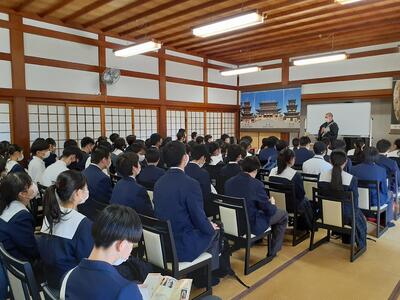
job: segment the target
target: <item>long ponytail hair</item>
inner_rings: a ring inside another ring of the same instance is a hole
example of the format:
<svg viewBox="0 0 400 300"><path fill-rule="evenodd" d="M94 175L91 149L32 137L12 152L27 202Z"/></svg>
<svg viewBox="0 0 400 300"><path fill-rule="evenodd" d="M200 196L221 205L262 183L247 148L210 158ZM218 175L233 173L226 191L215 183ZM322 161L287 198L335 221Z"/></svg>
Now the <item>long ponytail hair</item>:
<svg viewBox="0 0 400 300"><path fill-rule="evenodd" d="M294 152L290 149L285 149L281 151L280 151L277 158L277 173L278 175L282 173L287 167L287 166L289 163L295 156Z"/></svg>
<svg viewBox="0 0 400 300"><path fill-rule="evenodd" d="M67 203L70 201L73 194L76 190L83 189L86 184L86 179L82 173L75 170L70 170L60 173L58 176L55 184L51 186L46 190L43 201L44 203L44 216L46 217L49 229L51 235L53 231L54 225L60 222L62 218L67 213L63 213L60 208L60 204Z"/></svg>
<svg viewBox="0 0 400 300"><path fill-rule="evenodd" d="M333 150L330 157L331 162L333 166L331 177L331 181L330 185L331 189L338 191L342 191L344 190L342 182L342 165L347 162L347 156L345 152L341 150Z"/></svg>
<svg viewBox="0 0 400 300"><path fill-rule="evenodd" d="M4 211L14 200L18 200L18 194L26 190L31 186L32 182L31 178L27 173L23 172L16 173L11 173L4 177L0 182L0 216Z"/></svg>

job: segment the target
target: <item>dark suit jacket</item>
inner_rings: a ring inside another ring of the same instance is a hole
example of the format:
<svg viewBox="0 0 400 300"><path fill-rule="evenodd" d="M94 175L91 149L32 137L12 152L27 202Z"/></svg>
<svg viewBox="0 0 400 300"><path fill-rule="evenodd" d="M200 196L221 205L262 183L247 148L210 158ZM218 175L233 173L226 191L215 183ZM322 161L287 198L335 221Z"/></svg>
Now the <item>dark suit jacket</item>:
<svg viewBox="0 0 400 300"><path fill-rule="evenodd" d="M318 136L318 140L322 140L323 137L328 137L330 140L332 142L336 140L338 135L339 129L339 128L336 122L332 121L333 122L329 123L326 122L321 125L319 129ZM332 124L329 126L329 130L331 130L324 135L322 135L321 129L324 128L328 127L329 124Z"/></svg>
<svg viewBox="0 0 400 300"><path fill-rule="evenodd" d="M153 165L148 165L147 167L143 168L139 174L136 179L137 179L138 183L142 184L147 187L148 186L154 186L157 180L165 174L165 170Z"/></svg>
<svg viewBox="0 0 400 300"><path fill-rule="evenodd" d="M311 151L305 148L299 148L295 153L295 165L301 165L307 160L313 157L314 157L314 153Z"/></svg>

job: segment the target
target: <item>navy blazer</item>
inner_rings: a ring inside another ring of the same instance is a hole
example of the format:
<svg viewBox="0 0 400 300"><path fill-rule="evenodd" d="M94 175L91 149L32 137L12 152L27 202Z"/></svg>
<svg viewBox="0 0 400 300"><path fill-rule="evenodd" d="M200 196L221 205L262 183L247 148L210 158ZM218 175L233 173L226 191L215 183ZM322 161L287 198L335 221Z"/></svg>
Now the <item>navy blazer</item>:
<svg viewBox="0 0 400 300"><path fill-rule="evenodd" d="M300 147L295 153L295 165L301 165L307 160L313 157L314 157L314 153L311 151L303 147Z"/></svg>
<svg viewBox="0 0 400 300"><path fill-rule="evenodd" d="M389 203L388 191L386 170L378 165L374 163L362 163L353 167L351 173L360 180L371 180L379 182L380 194L380 205L387 204ZM371 190L371 205L376 206L378 201L377 194L377 190Z"/></svg>
<svg viewBox="0 0 400 300"><path fill-rule="evenodd" d="M111 198L112 190L112 183L110 177L105 174L100 168L92 164L82 172L86 177L89 190L89 200L93 199L97 201L105 203L109 203Z"/></svg>
<svg viewBox="0 0 400 300"><path fill-rule="evenodd" d="M258 235L264 232L269 226L271 216L275 214L277 208L269 201L265 188L261 181L252 177L246 173L242 172L231 178L226 182L224 187L225 195L240 198L245 198L246 202L247 211L250 223L251 233L255 235Z"/></svg>
<svg viewBox="0 0 400 300"><path fill-rule="evenodd" d="M12 173L25 172L25 169L18 163L16 163L12 168L9 173Z"/></svg>
<svg viewBox="0 0 400 300"><path fill-rule="evenodd" d="M81 171L85 170L85 166L86 162L89 157L89 154L81 150L82 157L78 162L74 162L69 165L68 168L71 170L76 170Z"/></svg>
<svg viewBox="0 0 400 300"><path fill-rule="evenodd" d="M396 161L383 155L379 155L379 160L378 158L377 164L385 169L387 174L387 178L391 178L389 177L392 173L397 175L397 186L400 186L400 171ZM396 182L390 182L390 187L389 185L390 190L394 192L396 190L395 186Z"/></svg>
<svg viewBox="0 0 400 300"><path fill-rule="evenodd" d="M148 166L142 169L141 170L139 174L136 178L139 183L142 184L146 186L154 186L157 180L165 174L165 170L156 166L152 165L148 165Z"/></svg>
<svg viewBox="0 0 400 300"><path fill-rule="evenodd" d="M228 164L224 166L221 170L220 174L227 179L235 176L241 172L242 171L240 165L237 163L228 163Z"/></svg>
<svg viewBox="0 0 400 300"><path fill-rule="evenodd" d="M54 153L50 153L49 157L48 157L42 160L45 162L45 166L46 168L52 164L56 162L57 158L57 155Z"/></svg>
<svg viewBox="0 0 400 300"><path fill-rule="evenodd" d="M207 250L214 236L215 232L203 209L203 201L200 184L196 180L186 175L181 169L173 168L167 171L165 175L158 180L154 189L154 196L155 216L162 220L170 220L176 245L177 255L180 262L185 262L192 261Z"/></svg>
<svg viewBox="0 0 400 300"><path fill-rule="evenodd" d="M278 153L274 146L274 148L270 148L266 147L259 152L259 159L262 166L266 164L269 161L275 161L277 158Z"/></svg>
<svg viewBox="0 0 400 300"><path fill-rule="evenodd" d="M152 205L147 191L144 187L137 183L135 179L131 177L124 177L117 182L112 193L111 200L111 204L118 204L128 206L134 209L137 213L150 216L154 216Z"/></svg>
<svg viewBox="0 0 400 300"><path fill-rule="evenodd" d="M208 199L209 196L211 192L211 182L209 174L205 169L201 169L199 165L195 163L189 162L185 168L185 172L186 174L199 182L201 187L203 199Z"/></svg>

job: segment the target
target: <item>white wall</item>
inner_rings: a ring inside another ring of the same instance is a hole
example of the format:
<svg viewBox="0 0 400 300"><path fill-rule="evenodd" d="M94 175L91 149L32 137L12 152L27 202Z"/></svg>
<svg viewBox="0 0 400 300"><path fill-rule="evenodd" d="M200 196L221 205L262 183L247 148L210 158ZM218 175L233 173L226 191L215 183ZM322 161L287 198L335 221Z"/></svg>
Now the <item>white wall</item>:
<svg viewBox="0 0 400 300"><path fill-rule="evenodd" d="M215 69L209 68L208 71L208 82L227 85L236 86L237 82L237 76L224 76L220 75L220 71Z"/></svg>
<svg viewBox="0 0 400 300"><path fill-rule="evenodd" d="M310 84L306 84L302 85L302 94L308 94L331 93L335 92L358 91L376 90L383 89L392 89L392 80L391 76L386 78L378 78L358 80L343 81L322 83Z"/></svg>
<svg viewBox="0 0 400 300"><path fill-rule="evenodd" d="M12 79L11 66L11 62L9 61L0 60L0 88L12 88Z"/></svg>
<svg viewBox="0 0 400 300"><path fill-rule="evenodd" d="M246 85L265 84L270 83L281 82L282 72L281 68L277 68L275 69L263 70L263 71L251 73L244 74L239 76L239 85L242 86Z"/></svg>
<svg viewBox="0 0 400 300"><path fill-rule="evenodd" d="M175 62L176 61L166 61L166 75L168 76L186 79L201 81L203 80L203 68L201 67L187 64Z"/></svg>
<svg viewBox="0 0 400 300"><path fill-rule="evenodd" d="M112 85L107 85L107 94L112 96L133 97L138 98L159 99L159 85L158 80L154 80L138 78L123 76L121 76L118 82Z"/></svg>
<svg viewBox="0 0 400 300"><path fill-rule="evenodd" d="M204 88L201 86L188 85L184 84L170 82L166 82L166 94L167 100L175 101L196 102L200 102L200 103L204 101Z"/></svg>
<svg viewBox="0 0 400 300"><path fill-rule="evenodd" d="M213 88L209 87L208 90L208 103L223 104L232 105L236 105L237 103L237 91L235 90L230 90L217 88Z"/></svg>
<svg viewBox="0 0 400 300"><path fill-rule="evenodd" d="M112 67L120 69L140 72L154 74L158 74L159 70L158 69L158 58L150 56L144 55L137 55L125 58L115 56L112 49L106 49L106 67Z"/></svg>
<svg viewBox="0 0 400 300"><path fill-rule="evenodd" d="M5 28L0 28L0 52L10 53L10 45L9 30Z"/></svg>

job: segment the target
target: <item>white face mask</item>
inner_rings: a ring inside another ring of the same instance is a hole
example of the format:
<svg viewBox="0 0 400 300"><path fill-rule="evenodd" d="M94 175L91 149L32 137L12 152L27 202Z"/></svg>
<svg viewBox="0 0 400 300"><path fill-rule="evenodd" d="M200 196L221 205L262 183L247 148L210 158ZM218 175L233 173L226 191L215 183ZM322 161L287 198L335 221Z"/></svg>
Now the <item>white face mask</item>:
<svg viewBox="0 0 400 300"><path fill-rule="evenodd" d="M120 258L118 259L111 264L114 266L118 266L122 264L123 263L129 259Z"/></svg>
<svg viewBox="0 0 400 300"><path fill-rule="evenodd" d="M30 198L32 199L37 198L35 197L39 194L38 185L37 187L36 183L32 183L32 184L29 189L30 194Z"/></svg>
<svg viewBox="0 0 400 300"><path fill-rule="evenodd" d="M89 197L89 192L86 188L84 191L83 197L79 203L80 204L82 204L86 202L86 201Z"/></svg>
<svg viewBox="0 0 400 300"><path fill-rule="evenodd" d="M17 161L22 161L24 159L24 155L22 154L18 157Z"/></svg>
<svg viewBox="0 0 400 300"><path fill-rule="evenodd" d="M139 160L139 162L143 162L145 159L145 155L141 154L138 154Z"/></svg>
<svg viewBox="0 0 400 300"><path fill-rule="evenodd" d="M50 151L48 151L50 150L46 151L44 157L42 158L47 159L50 155Z"/></svg>

